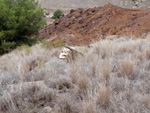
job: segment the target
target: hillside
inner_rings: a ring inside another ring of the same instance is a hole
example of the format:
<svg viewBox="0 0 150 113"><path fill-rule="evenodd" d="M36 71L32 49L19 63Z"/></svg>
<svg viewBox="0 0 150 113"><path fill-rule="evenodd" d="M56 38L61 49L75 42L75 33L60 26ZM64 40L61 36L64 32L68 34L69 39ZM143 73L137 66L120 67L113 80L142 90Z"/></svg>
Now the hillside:
<svg viewBox="0 0 150 113"><path fill-rule="evenodd" d="M105 5L109 3L122 7L129 8L143 8L147 9L150 5L150 1L148 0L39 0L39 2L43 8L44 6L45 8L54 10L59 9L63 9L65 11L72 10L70 9L82 8L80 7L85 8L98 6L102 6Z"/></svg>
<svg viewBox="0 0 150 113"><path fill-rule="evenodd" d="M93 44L89 47L85 46L76 47L75 46L76 50L83 52L84 56L75 56L76 60L75 59L72 63L68 63L62 60L58 59L58 56L62 49L63 48L57 48L49 49L44 48L45 44L40 43L30 48L26 47L19 48L8 54L4 55L0 57L0 112L3 113L149 113L150 109L150 66L150 36L146 36L148 37L144 39L131 39L124 37L117 38L113 40L104 40Z"/></svg>
<svg viewBox="0 0 150 113"><path fill-rule="evenodd" d="M117 0L49 0L40 0L40 3L45 7L50 7L54 10L60 8L66 10L70 10L68 14L49 25L47 25L39 31L39 39L35 45L31 46L23 45L19 46L14 50L8 53L3 54L0 58L0 113L150 113L150 10L146 9L129 9L121 4L127 1L119 0L118 1L121 7L117 6ZM108 2L115 2L112 4L108 4L104 6L100 7L89 8L88 4L92 6L99 6ZM140 3L147 3L148 6L149 1L143 0L130 0L130 3L134 1L140 1ZM132 3L127 7L132 7Z"/></svg>
<svg viewBox="0 0 150 113"><path fill-rule="evenodd" d="M46 26L42 29L41 29L39 33L40 33L39 37L41 38L44 37L48 39L49 37L54 42L58 42L61 40L70 45L86 45L90 43L94 42L106 37L106 36L113 35L132 37L137 37L135 38L141 37L149 32L150 32L150 20L149 22L150 14L150 10L133 9L129 9L123 8L110 4L109 4L102 7L90 8L85 10L80 8L76 10L71 10L69 14L68 14L62 18L56 21L52 24Z"/></svg>

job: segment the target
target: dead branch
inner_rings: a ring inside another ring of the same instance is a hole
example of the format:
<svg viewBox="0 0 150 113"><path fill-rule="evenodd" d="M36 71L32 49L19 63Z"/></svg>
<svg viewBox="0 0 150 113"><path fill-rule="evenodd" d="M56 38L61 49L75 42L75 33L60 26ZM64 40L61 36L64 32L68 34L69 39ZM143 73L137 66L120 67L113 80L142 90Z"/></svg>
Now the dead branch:
<svg viewBox="0 0 150 113"><path fill-rule="evenodd" d="M68 46L63 46L66 48L70 49L70 50L75 52L83 56L85 55L83 53L72 48Z"/></svg>

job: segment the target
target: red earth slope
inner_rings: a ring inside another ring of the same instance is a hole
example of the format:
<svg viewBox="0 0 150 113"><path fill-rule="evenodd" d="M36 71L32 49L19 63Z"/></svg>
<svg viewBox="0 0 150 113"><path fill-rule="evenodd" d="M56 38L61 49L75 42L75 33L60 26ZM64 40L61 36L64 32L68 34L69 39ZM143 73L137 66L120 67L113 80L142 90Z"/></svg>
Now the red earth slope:
<svg viewBox="0 0 150 113"><path fill-rule="evenodd" d="M104 38L109 35L115 35L126 36L130 37L131 35L136 37L140 37L144 34L150 32L150 10L131 9L127 9L118 7L111 4L109 4L102 7L94 8L90 8L86 10L83 9L71 10L69 14L60 19L56 21L52 24L44 27L44 28L40 30L40 37L46 36L44 37L49 38L50 38L55 35L55 39L51 40L58 42L56 41L62 40L66 43L70 45L86 45L96 41L100 39L100 37Z"/></svg>

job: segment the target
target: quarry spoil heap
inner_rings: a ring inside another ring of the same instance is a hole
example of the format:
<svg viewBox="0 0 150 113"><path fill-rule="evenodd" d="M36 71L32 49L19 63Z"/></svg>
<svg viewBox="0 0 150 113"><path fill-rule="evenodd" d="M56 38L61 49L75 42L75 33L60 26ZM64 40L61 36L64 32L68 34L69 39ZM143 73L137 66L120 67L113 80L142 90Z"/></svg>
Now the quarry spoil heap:
<svg viewBox="0 0 150 113"><path fill-rule="evenodd" d="M147 33L150 32L150 10L134 9L127 9L118 7L111 4L109 4L102 7L98 7L86 9L81 9L71 10L70 13L66 15L62 18L58 20L57 20L52 24L46 26L38 32L40 33L39 37L43 37L50 38L53 42L57 42L61 40L63 40L66 44L71 45L87 45L93 42L97 41L101 38L105 38L106 36L113 35L125 36L129 37L134 36L138 38Z"/></svg>

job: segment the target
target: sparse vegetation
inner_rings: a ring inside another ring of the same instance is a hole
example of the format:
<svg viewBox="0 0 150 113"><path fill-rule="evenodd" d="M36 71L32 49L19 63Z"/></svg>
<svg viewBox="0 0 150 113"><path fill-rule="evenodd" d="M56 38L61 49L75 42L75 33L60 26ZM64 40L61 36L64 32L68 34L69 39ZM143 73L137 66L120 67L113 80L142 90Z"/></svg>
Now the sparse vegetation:
<svg viewBox="0 0 150 113"><path fill-rule="evenodd" d="M47 49L41 44L37 44L32 47L24 46L19 47L10 53L4 55L0 57L0 112L7 113L14 113L18 112L25 113L71 113L139 113L148 113L150 110L150 99L149 95L150 93L149 88L150 84L149 79L150 79L149 72L150 69L149 64L150 64L149 57L150 43L149 38L141 39L117 38L112 40L102 40L99 42L90 45L90 48L83 46L81 50L79 46L74 48L83 52L85 56L78 57L74 62L68 63L57 58L61 51L61 47L57 48ZM30 51L27 55L26 48L30 48Z"/></svg>
<svg viewBox="0 0 150 113"><path fill-rule="evenodd" d="M41 42L43 47L48 49L61 47L65 46L65 43L61 40L58 42L54 42L47 40L42 40Z"/></svg>

